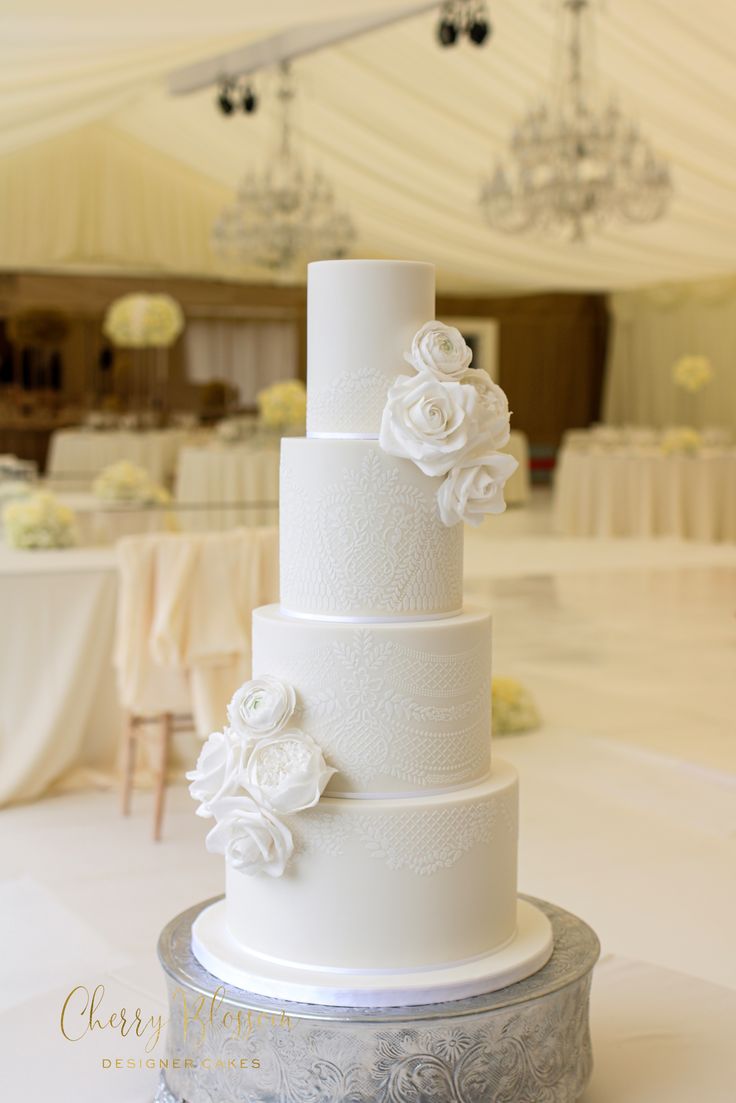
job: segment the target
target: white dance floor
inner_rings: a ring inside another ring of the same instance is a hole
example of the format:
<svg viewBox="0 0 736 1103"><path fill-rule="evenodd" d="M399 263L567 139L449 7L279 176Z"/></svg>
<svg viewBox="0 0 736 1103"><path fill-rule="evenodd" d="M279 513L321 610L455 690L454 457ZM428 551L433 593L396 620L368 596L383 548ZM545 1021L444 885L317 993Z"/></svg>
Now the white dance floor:
<svg viewBox="0 0 736 1103"><path fill-rule="evenodd" d="M736 694L733 663L736 640L736 553L733 549L664 542L570 541L549 536L549 502L537 496L534 509L513 513L467 537L466 600L494 608L494 670L523 680L535 693L546 724L538 733L496 740L495 753L512 761L520 771L522 802L520 888L575 911L599 932L604 955L594 977L592 1022L596 1069L583 1103L733 1103L736 1078L736 958L732 947L736 920ZM141 1041L106 1029L69 1043L58 1029L63 1000L73 986L105 984L101 1019L123 1006L165 1016L164 982L154 954L158 931L176 912L223 890L223 866L201 844L208 825L196 817L184 787L172 789L162 844L150 843L150 794L137 793L132 820L122 820L109 792L70 794L3 811L0 824L0 936L6 951L0 963L0 1030L3 1080L8 1098L53 1099L59 1103L143 1103L152 1097L157 1074L144 1063L163 1055L163 1042L148 1056ZM130 1058L134 1068L104 1069L104 1061Z"/></svg>

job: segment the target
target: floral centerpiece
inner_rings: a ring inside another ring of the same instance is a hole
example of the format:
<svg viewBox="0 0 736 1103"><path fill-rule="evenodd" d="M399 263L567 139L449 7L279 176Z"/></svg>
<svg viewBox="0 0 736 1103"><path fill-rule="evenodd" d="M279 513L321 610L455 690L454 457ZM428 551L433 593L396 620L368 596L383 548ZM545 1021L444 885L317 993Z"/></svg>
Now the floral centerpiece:
<svg viewBox="0 0 736 1103"><path fill-rule="evenodd" d="M146 505L167 504L172 499L166 488L152 480L147 470L124 459L106 467L94 481L92 489L95 497L108 502L131 503Z"/></svg>
<svg viewBox="0 0 736 1103"><path fill-rule="evenodd" d="M508 442L510 433L510 414L505 393L483 369L471 369L472 352L459 331L438 321L430 321L419 330L404 358L416 373L411 376L401 375L389 390L380 428L379 443L386 453L412 460L425 474L443 479L437 491L438 514L445 525L451 526L464 521L473 526L479 525L486 514L498 514L505 510L503 491L506 482L519 465L514 458L499 451Z"/></svg>
<svg viewBox="0 0 736 1103"><path fill-rule="evenodd" d="M276 383L260 391L257 397L260 421L266 429L286 429L303 425L306 419L306 389L303 381L294 379Z"/></svg>
<svg viewBox="0 0 736 1103"><path fill-rule="evenodd" d="M135 293L119 297L108 307L103 324L103 332L116 346L136 349L151 348L166 348L173 344L184 328L184 317L180 306L171 296L164 294Z"/></svg>
<svg viewBox="0 0 736 1103"><path fill-rule="evenodd" d="M535 702L529 691L517 680L507 677L493 677L492 682L492 723L494 735L519 733L536 729L540 724L540 718Z"/></svg>
<svg viewBox="0 0 736 1103"><path fill-rule="evenodd" d="M708 358L703 355L686 355L677 360L672 369L672 377L675 384L689 393L694 394L702 390L712 379L714 374L712 366Z"/></svg>
<svg viewBox="0 0 736 1103"><path fill-rule="evenodd" d="M230 866L247 874L282 875L295 848L288 819L316 805L335 770L328 766L313 738L290 724L297 705L294 688L280 679L266 675L246 682L234 695L227 709L228 726L210 735L199 756L195 769L187 774L192 797L200 803L197 814L216 821L206 838L207 850L224 855Z"/></svg>
<svg viewBox="0 0 736 1103"><path fill-rule="evenodd" d="M668 455L677 453L691 455L696 454L702 446L702 437L698 431L690 427L676 427L666 431L663 435L661 442L662 451Z"/></svg>
<svg viewBox="0 0 736 1103"><path fill-rule="evenodd" d="M10 502L3 510L3 522L6 541L9 546L20 549L45 549L70 547L77 543L77 534L74 514L72 510L64 506L50 492L36 492L25 498Z"/></svg>

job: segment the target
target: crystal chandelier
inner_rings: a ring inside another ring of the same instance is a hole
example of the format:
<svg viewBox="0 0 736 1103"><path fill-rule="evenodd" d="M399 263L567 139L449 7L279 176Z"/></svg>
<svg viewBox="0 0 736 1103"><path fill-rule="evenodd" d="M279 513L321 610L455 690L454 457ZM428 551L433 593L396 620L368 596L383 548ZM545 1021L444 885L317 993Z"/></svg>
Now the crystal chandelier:
<svg viewBox="0 0 736 1103"><path fill-rule="evenodd" d="M542 102L519 122L513 131L510 146L511 171L499 163L493 176L483 184L480 203L492 228L506 232L567 231L573 241L583 241L588 232L615 218L633 223L651 222L661 217L667 209L672 189L669 168L640 134L635 124L622 114L613 99L601 104L583 66L583 37L589 0L563 0L562 51L562 79L549 104Z"/></svg>
<svg viewBox="0 0 736 1103"><path fill-rule="evenodd" d="M291 107L295 94L288 62L281 64L278 94L280 118L278 148L261 173L249 173L239 186L234 203L221 212L212 229L213 248L224 258L239 265L255 264L275 272L287 272L299 261L342 258L346 255L355 237L355 229L349 214L337 207L331 185L320 172L310 173L294 150L291 120Z"/></svg>

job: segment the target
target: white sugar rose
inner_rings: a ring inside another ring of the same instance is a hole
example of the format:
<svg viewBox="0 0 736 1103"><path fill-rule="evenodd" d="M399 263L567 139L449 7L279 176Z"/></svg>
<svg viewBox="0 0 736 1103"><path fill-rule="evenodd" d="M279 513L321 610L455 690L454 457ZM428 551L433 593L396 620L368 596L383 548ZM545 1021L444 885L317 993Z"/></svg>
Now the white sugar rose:
<svg viewBox="0 0 736 1103"><path fill-rule="evenodd" d="M224 798L212 806L217 822L206 837L206 847L211 853L223 854L231 867L247 874L264 873L272 877L281 876L293 851L293 839L288 827L269 811L247 796Z"/></svg>
<svg viewBox="0 0 736 1103"><path fill-rule="evenodd" d="M488 373L482 369L470 369L462 378L463 383L472 385L478 394L480 412L479 419L482 425L483 436L489 449L494 450L502 448L508 443L510 432L510 416L507 397L502 388L493 381Z"/></svg>
<svg viewBox="0 0 736 1103"><path fill-rule="evenodd" d="M411 351L404 354L404 359L419 371L426 371L441 380L459 380L471 363L473 354L460 332L455 328L434 320L423 325L413 338Z"/></svg>
<svg viewBox="0 0 736 1103"><path fill-rule="evenodd" d="M474 387L454 382L442 383L426 372L413 377L400 376L389 391L381 422L379 442L384 451L392 455L410 459L428 476L444 475L454 465L470 446L476 444L479 431L477 422L478 394Z"/></svg>
<svg viewBox="0 0 736 1103"><path fill-rule="evenodd" d="M506 507L503 495L505 483L519 465L510 455L499 453L489 453L468 460L452 469L443 482L437 496L440 518L447 527L464 521L474 527L480 525L485 515L503 513Z"/></svg>
<svg viewBox="0 0 736 1103"><path fill-rule="evenodd" d="M191 783L189 790L191 797L201 802L196 814L205 817L213 816L211 808L212 803L235 792L238 787L244 760L245 748L242 739L233 731L226 729L225 731L212 733L202 747L195 769L187 773L186 777Z"/></svg>
<svg viewBox="0 0 736 1103"><path fill-rule="evenodd" d="M259 741L253 748L243 772L242 784L259 802L271 810L281 814L294 813L313 806L317 803L327 783L336 771L326 764L320 748L309 735L293 729Z"/></svg>
<svg viewBox="0 0 736 1103"><path fill-rule="evenodd" d="M234 695L227 709L230 726L244 737L251 739L274 734L284 728L290 719L295 709L296 699L293 687L276 677L265 675L246 682Z"/></svg>

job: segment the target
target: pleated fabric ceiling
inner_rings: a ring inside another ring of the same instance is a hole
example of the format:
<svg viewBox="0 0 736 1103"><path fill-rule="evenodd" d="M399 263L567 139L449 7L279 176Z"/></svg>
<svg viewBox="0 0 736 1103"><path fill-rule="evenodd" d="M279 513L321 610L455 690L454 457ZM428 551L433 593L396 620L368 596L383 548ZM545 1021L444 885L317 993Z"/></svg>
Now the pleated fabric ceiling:
<svg viewBox="0 0 736 1103"><path fill-rule="evenodd" d="M548 85L556 19L553 0L499 0L490 4L494 35L488 47L441 50L434 39L436 14L425 14L308 57L294 66L301 94L295 126L309 160L326 171L358 225L359 239L353 255L432 259L438 265L440 286L450 289L626 288L658 281L704 278L736 271L736 62L736 7L714 0L609 0L596 11L598 71L671 165L676 193L669 213L660 223L636 228L612 226L583 247L529 236L508 237L486 228L476 205L480 181L506 146L513 123ZM28 0L0 17L0 259L3 268L90 268L213 275L223 271L209 247L209 226L247 166L264 157L274 139L275 79L267 74L257 80L263 106L255 116L222 117L215 109L213 89L176 99L166 91L166 75L177 67L304 22L394 8L376 0L271 0L264 4L230 0L129 0L115 4L89 0ZM243 271L243 278L263 278L263 273Z"/></svg>

